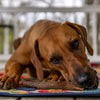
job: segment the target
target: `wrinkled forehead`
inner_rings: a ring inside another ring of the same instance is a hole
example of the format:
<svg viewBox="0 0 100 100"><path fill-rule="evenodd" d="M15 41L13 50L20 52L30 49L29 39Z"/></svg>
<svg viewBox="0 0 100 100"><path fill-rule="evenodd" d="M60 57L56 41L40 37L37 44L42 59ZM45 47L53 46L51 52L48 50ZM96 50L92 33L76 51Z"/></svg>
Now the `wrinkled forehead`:
<svg viewBox="0 0 100 100"><path fill-rule="evenodd" d="M44 42L44 44L47 43L48 45L46 46L51 45L49 46L53 45L51 46L55 45L53 46L58 45L59 45L59 42L63 44L73 40L76 39L80 39L80 36L79 35L76 31L76 30L67 25L62 25L62 26L56 29L51 30L47 32L45 36L43 37L42 42Z"/></svg>
<svg viewBox="0 0 100 100"><path fill-rule="evenodd" d="M41 50L39 51L43 52L41 54L48 56L52 54L50 53L56 52L54 53L59 53L59 52L61 48L62 47L66 49L67 47L68 49L69 42L74 41L72 40L79 39L80 41L80 36L78 34L74 29L67 25L65 26L61 26L60 28L51 30L50 32L46 33L46 35L41 39L40 44L41 48L40 46Z"/></svg>
<svg viewBox="0 0 100 100"><path fill-rule="evenodd" d="M67 25L63 25L62 29L63 27L63 32L61 33L64 33L66 40L70 41L71 40L76 39L80 39L80 37L77 31L71 27Z"/></svg>

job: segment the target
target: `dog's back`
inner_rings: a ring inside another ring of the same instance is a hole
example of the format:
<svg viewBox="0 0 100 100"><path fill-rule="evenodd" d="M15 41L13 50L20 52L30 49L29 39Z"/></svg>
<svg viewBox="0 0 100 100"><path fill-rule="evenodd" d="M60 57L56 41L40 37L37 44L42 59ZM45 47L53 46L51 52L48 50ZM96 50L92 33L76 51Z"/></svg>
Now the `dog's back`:
<svg viewBox="0 0 100 100"><path fill-rule="evenodd" d="M41 37L42 37L46 34L44 33L49 33L46 31L50 31L51 27L52 29L55 28L60 24L62 23L60 23L48 20L40 20L33 25L31 27L28 31L26 31L23 37L18 38L15 40L14 41L14 49L16 50L18 48L25 38L29 37L30 34L32 34L32 38L36 38L40 36ZM55 25L56 23L56 27ZM33 34L34 34L34 35L33 36Z"/></svg>

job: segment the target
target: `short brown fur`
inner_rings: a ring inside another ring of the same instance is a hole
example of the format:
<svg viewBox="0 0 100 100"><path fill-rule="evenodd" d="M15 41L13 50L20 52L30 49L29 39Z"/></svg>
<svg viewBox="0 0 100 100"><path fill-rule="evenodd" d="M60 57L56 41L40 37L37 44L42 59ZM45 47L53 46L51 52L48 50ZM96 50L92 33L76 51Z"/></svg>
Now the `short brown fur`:
<svg viewBox="0 0 100 100"><path fill-rule="evenodd" d="M73 23L67 22L64 23L64 24L52 21L46 20L41 20L37 22L25 33L25 34L23 38L21 38L19 43L17 45L15 42L15 51L7 62L5 68L5 74L1 77L0 78L0 87L6 89L8 89L13 88L17 86L20 78L23 72L26 68L32 69L33 66L33 71L29 71L32 72L31 75L35 73L34 71L36 71L36 74L39 81L42 81L44 76L43 67L47 69L50 69L54 71L59 71L66 81L70 81L77 86L79 86L75 79L75 77L77 77L82 73L84 73L88 71L92 76L93 82L93 88L96 84L97 86L96 77L97 77L94 70L90 67L90 63L85 53L85 47L86 47L90 55L93 55L93 50L92 48L87 41L87 35L86 31L84 27ZM73 50L71 46L72 41L74 41L75 40L79 40L79 46L78 50ZM55 56L59 58L61 57L59 64L53 64L50 62L50 58L53 56Z"/></svg>

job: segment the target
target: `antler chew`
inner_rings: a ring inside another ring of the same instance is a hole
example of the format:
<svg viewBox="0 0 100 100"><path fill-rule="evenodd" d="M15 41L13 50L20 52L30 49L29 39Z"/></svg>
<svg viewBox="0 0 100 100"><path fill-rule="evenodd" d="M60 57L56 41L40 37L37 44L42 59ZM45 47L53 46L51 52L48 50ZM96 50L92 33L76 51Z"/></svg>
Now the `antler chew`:
<svg viewBox="0 0 100 100"><path fill-rule="evenodd" d="M70 90L83 91L83 88L76 87L76 86L70 83L64 81L56 82L58 81L54 82L31 82L24 80L22 80L22 84L27 87L29 87L39 89L57 89Z"/></svg>

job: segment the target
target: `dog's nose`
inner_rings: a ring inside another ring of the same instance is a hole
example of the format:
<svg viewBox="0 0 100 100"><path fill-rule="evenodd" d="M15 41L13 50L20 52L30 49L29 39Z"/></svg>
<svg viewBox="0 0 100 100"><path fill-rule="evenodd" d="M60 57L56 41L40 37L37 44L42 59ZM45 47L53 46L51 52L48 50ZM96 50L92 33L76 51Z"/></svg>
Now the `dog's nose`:
<svg viewBox="0 0 100 100"><path fill-rule="evenodd" d="M78 76L77 80L79 84L82 84L88 80L88 77L85 75L80 75L82 76Z"/></svg>
<svg viewBox="0 0 100 100"><path fill-rule="evenodd" d="M92 79L91 79L89 74L83 74L77 77L77 83L83 87L85 88L91 85L92 83Z"/></svg>

